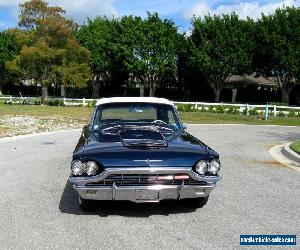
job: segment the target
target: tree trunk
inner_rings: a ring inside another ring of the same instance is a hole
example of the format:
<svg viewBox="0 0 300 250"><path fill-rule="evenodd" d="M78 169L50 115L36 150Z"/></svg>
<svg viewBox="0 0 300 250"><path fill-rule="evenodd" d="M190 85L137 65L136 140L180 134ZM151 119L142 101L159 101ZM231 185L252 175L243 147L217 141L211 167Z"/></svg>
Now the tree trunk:
<svg viewBox="0 0 300 250"><path fill-rule="evenodd" d="M92 94L93 98L99 98L100 82L100 76L97 75L94 79L92 87Z"/></svg>
<svg viewBox="0 0 300 250"><path fill-rule="evenodd" d="M0 96L3 95L2 91L3 89L1 83L0 85Z"/></svg>
<svg viewBox="0 0 300 250"><path fill-rule="evenodd" d="M139 85L140 89L140 97L144 97L144 85L141 84Z"/></svg>
<svg viewBox="0 0 300 250"><path fill-rule="evenodd" d="M214 89L215 98L214 99L215 102L220 102L221 89L217 87L217 88Z"/></svg>
<svg viewBox="0 0 300 250"><path fill-rule="evenodd" d="M65 86L63 85L60 86L61 90L61 97L65 97L66 95Z"/></svg>
<svg viewBox="0 0 300 250"><path fill-rule="evenodd" d="M149 95L150 97L154 97L156 89L156 85L154 82L153 84L149 84Z"/></svg>
<svg viewBox="0 0 300 250"><path fill-rule="evenodd" d="M46 103L48 98L48 90L47 86L43 85L42 86L41 92L42 98L42 103Z"/></svg>
<svg viewBox="0 0 300 250"><path fill-rule="evenodd" d="M282 102L287 104L288 106L289 104L289 98L290 90L287 90L284 88L281 89L282 93Z"/></svg>

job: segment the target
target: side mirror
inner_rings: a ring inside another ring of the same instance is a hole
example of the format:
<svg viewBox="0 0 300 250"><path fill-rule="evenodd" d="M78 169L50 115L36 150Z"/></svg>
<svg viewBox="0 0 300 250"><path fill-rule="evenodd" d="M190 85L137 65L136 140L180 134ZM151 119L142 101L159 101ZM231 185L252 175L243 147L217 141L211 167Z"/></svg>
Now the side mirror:
<svg viewBox="0 0 300 250"><path fill-rule="evenodd" d="M90 131L90 124L85 125L82 129L82 135L86 138Z"/></svg>
<svg viewBox="0 0 300 250"><path fill-rule="evenodd" d="M187 128L187 124L183 123L185 124L182 124L183 129L186 130Z"/></svg>

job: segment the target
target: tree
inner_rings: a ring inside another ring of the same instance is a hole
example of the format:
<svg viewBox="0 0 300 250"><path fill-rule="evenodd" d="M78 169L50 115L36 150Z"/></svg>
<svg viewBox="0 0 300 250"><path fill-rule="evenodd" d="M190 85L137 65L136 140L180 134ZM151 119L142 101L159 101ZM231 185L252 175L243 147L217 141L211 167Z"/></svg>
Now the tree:
<svg viewBox="0 0 300 250"><path fill-rule="evenodd" d="M300 72L300 8L288 7L283 9L277 9L274 14L266 16L262 15L261 19L257 22L256 29L256 45L257 47L254 59L254 70L260 75L274 78L278 88L282 91L282 102L288 104L289 104L289 95L295 86L299 84Z"/></svg>
<svg viewBox="0 0 300 250"><path fill-rule="evenodd" d="M93 88L93 97L99 97L99 92L101 83L112 83L114 76L123 70L123 63L120 40L120 23L118 19L109 19L105 17L97 17L95 20L88 19L88 22L80 27L76 34L77 40L78 42L91 51L91 61L90 63L92 71L94 75Z"/></svg>
<svg viewBox="0 0 300 250"><path fill-rule="evenodd" d="M41 0L33 0L20 5L21 12L19 24L23 32L27 37L26 42L23 46L18 56L8 64L8 69L20 71L26 79L33 79L41 85L42 95L42 100L45 101L48 96L48 86L55 83L66 84L73 87L81 87L86 86L87 79L90 72L88 65L90 57L90 53L87 49L80 46L77 42L74 36L74 31L77 29L78 25L60 15L65 12L59 7L49 7L47 3ZM70 66L72 69L72 77L66 67ZM63 78L56 78L57 75ZM53 79L58 79L58 81L53 81ZM74 70L76 68L81 71Z"/></svg>
<svg viewBox="0 0 300 250"><path fill-rule="evenodd" d="M141 90L139 95L143 96L143 89L148 86L149 89L149 96L154 96L157 88L166 75L173 75L175 78L177 62L176 50L177 28L173 21L167 19L161 20L157 13L153 14L148 13L147 19L143 20L139 17L128 16L121 19L122 31L123 31L122 36L126 58L125 64L135 81L139 83Z"/></svg>
<svg viewBox="0 0 300 250"><path fill-rule="evenodd" d="M2 95L3 86L11 80L12 76L5 66L7 62L13 59L19 50L19 48L14 35L6 31L2 31L4 32L0 32L0 95Z"/></svg>
<svg viewBox="0 0 300 250"><path fill-rule="evenodd" d="M212 88L215 95L215 101L219 102L222 89L223 89L226 82L232 75L246 73L250 68L252 59L251 54L253 43L251 37L250 28L253 22L252 20L242 20L234 13L230 15L214 16L205 16L204 19L200 18L193 18L193 30L190 38L191 40L190 57L189 59L190 63L198 68L204 76Z"/></svg>

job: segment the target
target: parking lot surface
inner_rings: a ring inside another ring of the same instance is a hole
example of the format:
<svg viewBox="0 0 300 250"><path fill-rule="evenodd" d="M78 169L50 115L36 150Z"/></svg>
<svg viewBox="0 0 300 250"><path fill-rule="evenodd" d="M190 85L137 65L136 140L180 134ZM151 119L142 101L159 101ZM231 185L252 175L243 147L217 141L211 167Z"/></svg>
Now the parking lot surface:
<svg viewBox="0 0 300 250"><path fill-rule="evenodd" d="M95 210L83 213L78 207L76 194L68 180L69 168L72 153L80 134L80 130L73 130L7 140L0 140L0 169L1 173L0 186L0 249L172 249L239 249L239 234L296 234L299 242L300 232L300 189L299 172L283 166L274 161L268 153L270 147L300 138L300 128L293 127L231 125L190 125L188 131L220 153L222 168L220 174L224 178L213 191L207 204L200 209L193 209L182 203L174 202L166 202L159 204L135 204L128 202L111 202L99 203Z"/></svg>

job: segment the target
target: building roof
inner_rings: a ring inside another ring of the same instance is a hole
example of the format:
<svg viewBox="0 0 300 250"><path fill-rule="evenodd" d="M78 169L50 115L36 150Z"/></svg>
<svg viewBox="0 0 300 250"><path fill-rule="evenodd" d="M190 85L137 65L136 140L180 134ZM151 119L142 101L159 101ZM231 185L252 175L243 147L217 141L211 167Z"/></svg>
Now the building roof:
<svg viewBox="0 0 300 250"><path fill-rule="evenodd" d="M108 104L109 103L148 103L165 104L174 106L173 102L163 98L149 97L112 97L110 98L103 98L98 100L96 105Z"/></svg>
<svg viewBox="0 0 300 250"><path fill-rule="evenodd" d="M273 87L277 86L276 81L276 79L272 77L269 77L255 76L255 74L251 74L253 75L234 75L230 77L227 81L227 84L245 84L250 85L267 86Z"/></svg>

